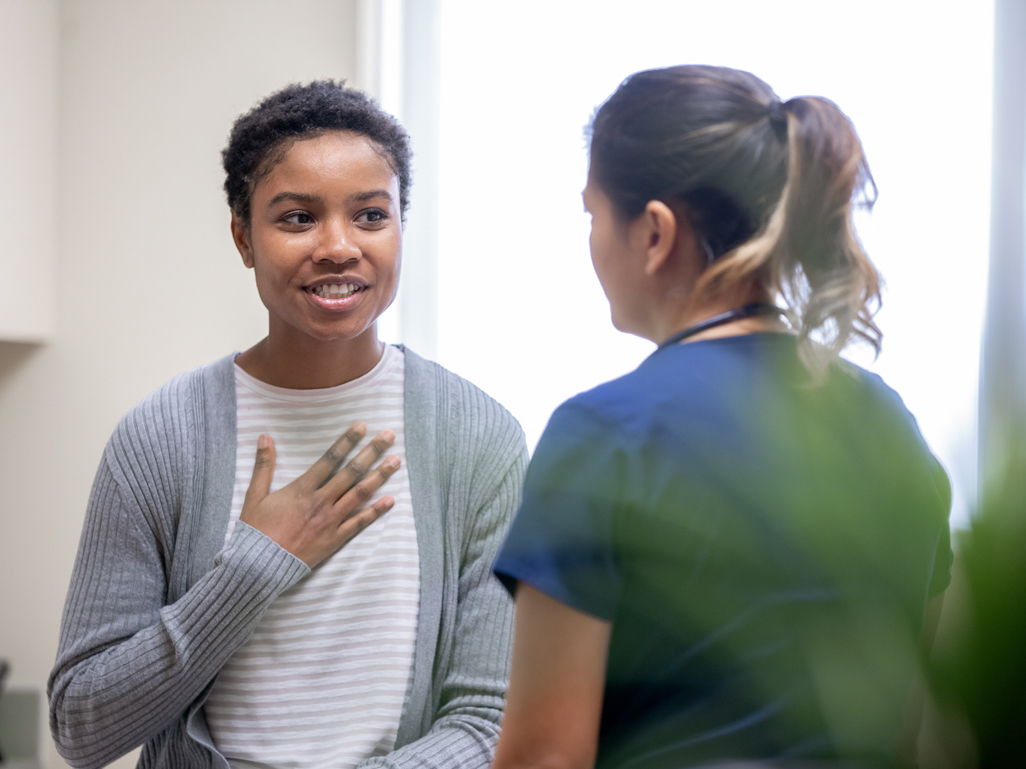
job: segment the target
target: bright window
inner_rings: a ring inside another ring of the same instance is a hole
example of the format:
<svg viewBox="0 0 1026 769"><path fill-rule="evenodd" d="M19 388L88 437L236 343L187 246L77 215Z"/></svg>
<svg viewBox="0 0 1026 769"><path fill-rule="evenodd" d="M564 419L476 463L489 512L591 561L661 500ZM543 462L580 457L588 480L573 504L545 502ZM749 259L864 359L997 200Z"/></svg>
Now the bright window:
<svg viewBox="0 0 1026 769"><path fill-rule="evenodd" d="M855 349L847 356L881 374L904 398L956 485L953 522L964 524L976 489L976 398L988 252L993 3L895 2L825 3L818 0L763 2L589 2L443 0L438 351L439 362L483 387L519 418L533 448L552 410L568 396L632 369L653 349L651 343L615 332L588 255L588 219L579 200L587 168L581 127L624 76L639 69L683 63L721 64L750 70L768 82L782 98L810 93L831 98L850 116L859 131L880 190L877 207L858 221L864 244L885 278L884 308L877 319L885 334L883 352L875 362Z"/></svg>

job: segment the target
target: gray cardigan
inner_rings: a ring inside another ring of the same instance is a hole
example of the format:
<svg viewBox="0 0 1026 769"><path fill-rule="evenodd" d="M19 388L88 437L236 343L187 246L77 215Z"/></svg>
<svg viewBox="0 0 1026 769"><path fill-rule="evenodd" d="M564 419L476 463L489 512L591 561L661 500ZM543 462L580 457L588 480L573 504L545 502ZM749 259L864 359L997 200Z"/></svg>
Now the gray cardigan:
<svg viewBox="0 0 1026 769"><path fill-rule="evenodd" d="M310 572L306 565L255 529L241 523L225 546L235 472L236 414L233 355L176 377L138 404L121 420L106 447L93 487L63 617L58 656L48 684L51 730L59 751L74 767L100 767L143 743L140 767L228 767L212 744L202 707L218 671L251 634L271 601ZM512 625L512 602L491 572L491 564L518 503L527 456L523 432L510 414L475 386L405 349L405 456L414 504L421 573L420 609L411 692L401 718L394 752L362 762L361 768L382 767L485 767L490 763L504 703Z"/></svg>

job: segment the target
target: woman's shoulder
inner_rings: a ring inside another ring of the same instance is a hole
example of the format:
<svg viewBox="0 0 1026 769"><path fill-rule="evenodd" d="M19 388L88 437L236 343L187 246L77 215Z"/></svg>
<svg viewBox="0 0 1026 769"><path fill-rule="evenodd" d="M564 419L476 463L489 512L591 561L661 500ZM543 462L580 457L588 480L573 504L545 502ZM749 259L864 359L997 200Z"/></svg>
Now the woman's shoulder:
<svg viewBox="0 0 1026 769"><path fill-rule="evenodd" d="M520 424L508 410L472 382L400 345L405 357L405 379L404 396L407 425L429 428L445 434L452 449L516 456L526 453L526 441Z"/></svg>
<svg viewBox="0 0 1026 769"><path fill-rule="evenodd" d="M825 395L831 397L856 418L869 430L878 431L881 435L891 433L903 433L925 446L917 420L900 394L885 381L878 373L870 371L842 358L831 367L829 378L824 385Z"/></svg>
<svg viewBox="0 0 1026 769"><path fill-rule="evenodd" d="M653 383L643 365L613 379L600 383L565 400L557 407L550 419L549 427L556 428L560 426L572 432L583 432L589 429L601 432L608 431L619 432L645 421L646 415L653 410L653 399L658 400L662 389Z"/></svg>
<svg viewBox="0 0 1026 769"><path fill-rule="evenodd" d="M128 410L121 420L121 425L138 428L139 422L150 423L173 422L183 408L193 405L199 399L209 397L225 401L234 387L234 376L233 363L235 352L218 360L177 374L149 393Z"/></svg>
<svg viewBox="0 0 1026 769"><path fill-rule="evenodd" d="M569 457L579 458L635 449L643 443L653 420L653 415L645 403L632 372L576 394L559 404L549 418L532 458L532 466L539 462L560 462Z"/></svg>
<svg viewBox="0 0 1026 769"><path fill-rule="evenodd" d="M407 401L414 395L418 406L431 403L448 412L450 417L461 420L475 422L488 429L499 428L522 434L519 422L506 408L476 385L435 362L422 357L408 348L400 345L405 357L405 371Z"/></svg>
<svg viewBox="0 0 1026 769"><path fill-rule="evenodd" d="M189 438L202 424L204 411L223 412L228 409L234 409L234 376L233 363L235 352L214 362L199 366L176 375L142 398L121 417L108 443L106 454L108 461L117 466L129 464L154 463L178 454L190 444Z"/></svg>

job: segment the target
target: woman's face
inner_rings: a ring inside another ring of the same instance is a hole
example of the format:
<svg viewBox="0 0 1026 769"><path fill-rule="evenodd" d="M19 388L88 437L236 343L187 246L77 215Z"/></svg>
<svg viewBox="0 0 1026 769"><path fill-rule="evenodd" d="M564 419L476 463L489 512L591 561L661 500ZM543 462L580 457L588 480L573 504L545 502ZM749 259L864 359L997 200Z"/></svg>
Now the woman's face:
<svg viewBox="0 0 1026 769"><path fill-rule="evenodd" d="M294 143L271 172L257 182L251 198L251 220L248 227L233 219L232 231L246 267L254 268L259 295L270 313L270 332L288 338L323 341L363 338L376 343L375 321L392 302L397 290L402 248L402 233L398 180L380 149L368 138L351 132L332 132Z"/></svg>
<svg viewBox="0 0 1026 769"><path fill-rule="evenodd" d="M625 222L617 215L610 199L590 175L582 196L585 208L592 218L589 246L594 269L610 305L612 323L619 331L643 335L644 318L643 292L639 290L639 261L632 247L630 223Z"/></svg>

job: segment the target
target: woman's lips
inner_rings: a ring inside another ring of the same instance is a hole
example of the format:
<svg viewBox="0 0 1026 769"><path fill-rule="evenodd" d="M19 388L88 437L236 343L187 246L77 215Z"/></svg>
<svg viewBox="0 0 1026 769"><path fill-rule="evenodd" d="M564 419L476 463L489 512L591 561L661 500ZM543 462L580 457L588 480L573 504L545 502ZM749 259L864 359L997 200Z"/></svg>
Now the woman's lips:
<svg viewBox="0 0 1026 769"><path fill-rule="evenodd" d="M360 302L365 291L366 287L350 284L342 286L326 285L308 287L305 291L311 302L318 308L330 311L344 311L352 308ZM339 292L340 289L346 293Z"/></svg>

